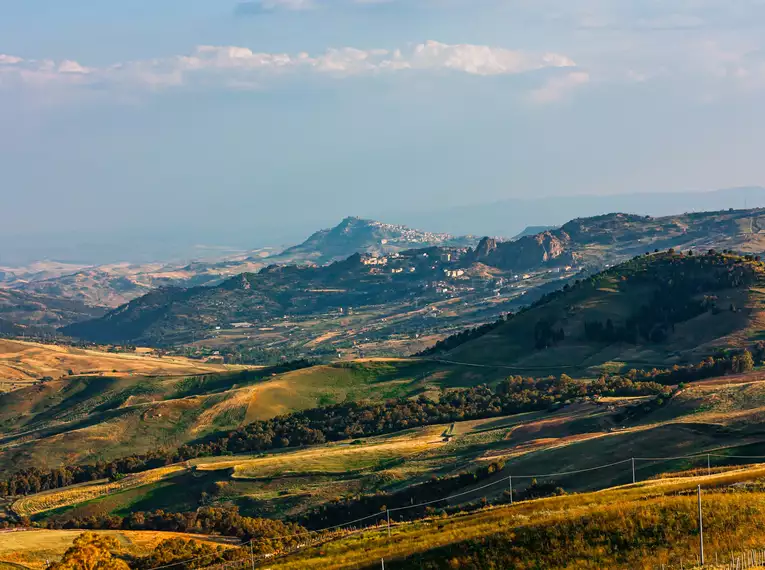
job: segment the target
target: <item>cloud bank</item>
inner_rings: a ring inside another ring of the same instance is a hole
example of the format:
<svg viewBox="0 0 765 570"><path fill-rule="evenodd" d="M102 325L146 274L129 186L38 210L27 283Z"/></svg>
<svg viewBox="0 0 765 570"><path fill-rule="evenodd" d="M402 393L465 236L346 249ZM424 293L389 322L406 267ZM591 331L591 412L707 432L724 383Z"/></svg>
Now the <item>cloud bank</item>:
<svg viewBox="0 0 765 570"><path fill-rule="evenodd" d="M404 50L341 48L329 49L320 55L256 52L246 47L202 45L187 55L120 63L104 67L89 67L76 61L30 60L7 54L0 54L0 87L11 85L103 87L116 86L149 89L202 86L228 89L263 88L282 76L324 76L337 79L355 76L410 73L451 73L479 76L517 75L544 69L576 68L576 62L560 53L533 53L488 46L465 44L445 44L433 40L411 46Z"/></svg>

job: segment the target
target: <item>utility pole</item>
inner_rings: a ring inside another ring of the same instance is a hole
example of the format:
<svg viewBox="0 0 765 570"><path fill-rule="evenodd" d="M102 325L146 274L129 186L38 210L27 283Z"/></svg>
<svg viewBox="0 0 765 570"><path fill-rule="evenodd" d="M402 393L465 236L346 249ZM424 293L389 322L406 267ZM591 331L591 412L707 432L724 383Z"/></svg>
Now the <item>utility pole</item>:
<svg viewBox="0 0 765 570"><path fill-rule="evenodd" d="M387 520L387 524L388 536L390 539L391 535L390 514L390 509L386 509Z"/></svg>
<svg viewBox="0 0 765 570"><path fill-rule="evenodd" d="M384 559L385 558L381 558L381 566L382 570L385 570Z"/></svg>
<svg viewBox="0 0 765 570"><path fill-rule="evenodd" d="M509 476L508 480L509 482L510 500L510 504L513 505L513 491L512 480L512 476Z"/></svg>
<svg viewBox="0 0 765 570"><path fill-rule="evenodd" d="M699 484L697 488L698 494L698 505L699 527L700 558L701 566L704 566L704 550L703 527L702 507L701 498L701 487Z"/></svg>
<svg viewBox="0 0 765 570"><path fill-rule="evenodd" d="M710 454L707 454L707 459L708 475L711 475L711 463Z"/></svg>
<svg viewBox="0 0 765 570"><path fill-rule="evenodd" d="M636 483L635 468L635 461L634 456L632 459L631 457L632 475L632 483L634 484Z"/></svg>

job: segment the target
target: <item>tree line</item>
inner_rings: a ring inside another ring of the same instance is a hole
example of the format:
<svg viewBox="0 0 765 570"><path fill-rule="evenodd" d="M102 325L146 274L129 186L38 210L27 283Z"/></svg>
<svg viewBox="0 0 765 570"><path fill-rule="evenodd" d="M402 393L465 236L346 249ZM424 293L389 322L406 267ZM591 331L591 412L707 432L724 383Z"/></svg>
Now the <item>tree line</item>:
<svg viewBox="0 0 765 570"><path fill-rule="evenodd" d="M25 495L85 482L107 478L111 479L200 457L273 450L386 434L416 427L550 409L578 398L605 396L667 395L670 390L656 382L634 382L610 376L597 383L579 382L564 375L542 379L511 377L494 389L484 385L471 388L445 391L436 400L421 396L415 399L400 399L378 403L350 402L306 410L252 423L232 431L216 434L196 443L184 445L176 449L160 449L144 454L135 454L107 462L101 461L87 465L68 465L48 470L33 467L16 472L0 481L0 495Z"/></svg>
<svg viewBox="0 0 765 570"><path fill-rule="evenodd" d="M509 313L505 316L500 315L496 321L488 323L461 331L439 341L434 345L416 354L416 356L430 356L447 352L471 340L477 339L494 330L514 317L512 313Z"/></svg>
<svg viewBox="0 0 765 570"><path fill-rule="evenodd" d="M236 506L220 507L204 506L194 511L179 513L173 513L160 510L149 512L135 512L123 517L112 514L103 514L88 516L59 515L45 521L43 527L53 529L115 530L132 530L174 532L235 537L245 542L255 540L254 551L262 553L271 552L295 546L304 540L308 532L306 528L295 523L271 519L249 517L241 515Z"/></svg>

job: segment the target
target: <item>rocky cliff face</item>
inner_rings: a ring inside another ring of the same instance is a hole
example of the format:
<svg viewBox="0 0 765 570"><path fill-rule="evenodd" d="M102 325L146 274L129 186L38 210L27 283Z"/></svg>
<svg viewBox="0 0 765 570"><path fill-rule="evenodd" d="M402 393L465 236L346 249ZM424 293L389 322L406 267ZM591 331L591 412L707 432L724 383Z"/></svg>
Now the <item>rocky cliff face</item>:
<svg viewBox="0 0 765 570"><path fill-rule="evenodd" d="M477 260L485 259L494 252L497 248L498 243L496 239L487 237L484 237L479 243L476 248L474 254Z"/></svg>
<svg viewBox="0 0 765 570"><path fill-rule="evenodd" d="M498 242L491 238L484 238L470 257L470 262L479 262L505 270L518 271L534 268L544 264L561 264L567 262L571 257L568 248L572 240L565 231L546 231L533 236L527 236L513 242Z"/></svg>

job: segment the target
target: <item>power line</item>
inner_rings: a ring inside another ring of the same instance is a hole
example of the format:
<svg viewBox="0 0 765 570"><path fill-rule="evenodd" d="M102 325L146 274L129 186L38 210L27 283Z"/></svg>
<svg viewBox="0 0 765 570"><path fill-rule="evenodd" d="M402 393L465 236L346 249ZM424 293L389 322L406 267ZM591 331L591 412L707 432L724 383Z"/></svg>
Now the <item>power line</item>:
<svg viewBox="0 0 765 570"><path fill-rule="evenodd" d="M576 470L556 473L533 475L513 475L514 478L529 479L551 477L556 477L572 475L594 471L615 466L622 464L631 462L633 459L626 459L624 460L595 467Z"/></svg>
<svg viewBox="0 0 765 570"><path fill-rule="evenodd" d="M479 491L504 483L510 482L514 479L533 479L568 476L596 471L639 461L648 461L653 462L712 457L739 459L765 459L765 456L742 456L704 453L690 455L655 458L637 457L588 468L553 473L532 475L523 475L513 474L476 488L428 501L389 509L347 522L315 530L285 535L252 539L239 547L246 548L260 543L312 535L340 529L375 517L384 518L393 512L415 509L460 497L473 494ZM212 554L155 567L149 570L160 570L209 558L218 554ZM345 535L366 531L372 527L353 530Z"/></svg>

